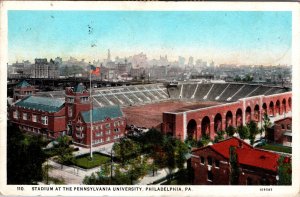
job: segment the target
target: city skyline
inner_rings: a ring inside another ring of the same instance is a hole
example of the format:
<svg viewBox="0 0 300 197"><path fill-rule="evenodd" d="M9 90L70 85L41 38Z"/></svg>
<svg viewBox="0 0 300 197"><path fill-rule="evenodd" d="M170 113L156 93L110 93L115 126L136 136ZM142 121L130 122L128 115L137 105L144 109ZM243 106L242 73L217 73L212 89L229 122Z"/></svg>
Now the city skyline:
<svg viewBox="0 0 300 197"><path fill-rule="evenodd" d="M178 55L187 58L191 56L195 59L202 59L208 62L213 60L218 64L260 64L264 65L291 64L291 12L216 12L208 11L204 12L176 11L93 11L8 11L8 44L9 64L18 61L43 57L50 59L58 56L67 59L71 56L89 61L107 58L107 49L112 50L112 57L126 57L143 52L150 59L158 59L160 55L168 55L168 61L178 60Z"/></svg>

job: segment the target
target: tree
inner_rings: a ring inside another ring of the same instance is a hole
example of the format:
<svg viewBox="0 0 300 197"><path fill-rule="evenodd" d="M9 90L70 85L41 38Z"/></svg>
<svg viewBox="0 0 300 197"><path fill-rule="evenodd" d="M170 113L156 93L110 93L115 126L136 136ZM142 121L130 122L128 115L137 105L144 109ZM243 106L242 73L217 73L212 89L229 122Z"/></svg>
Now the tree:
<svg viewBox="0 0 300 197"><path fill-rule="evenodd" d="M271 125L270 119L268 115L266 114L268 113L264 113L263 120L263 130L260 131L262 132L266 132L267 131L267 127L268 129ZM262 133L261 134L262 136Z"/></svg>
<svg viewBox="0 0 300 197"><path fill-rule="evenodd" d="M239 167L238 160L236 152L236 147L231 146L229 149L230 155L230 184L233 185L238 185L239 183Z"/></svg>
<svg viewBox="0 0 300 197"><path fill-rule="evenodd" d="M236 132L234 127L233 126L229 126L227 127L225 133L226 131L227 136L232 137L235 133Z"/></svg>
<svg viewBox="0 0 300 197"><path fill-rule="evenodd" d="M225 139L224 138L225 131L219 131L218 130L217 135L214 140L214 143L216 143Z"/></svg>
<svg viewBox="0 0 300 197"><path fill-rule="evenodd" d="M207 135L203 135L199 140L197 144L198 147L203 147L209 144L210 141L211 143L211 140L209 136Z"/></svg>
<svg viewBox="0 0 300 197"><path fill-rule="evenodd" d="M242 81L241 77L237 75L236 75L234 79L234 81L238 81L236 82Z"/></svg>
<svg viewBox="0 0 300 197"><path fill-rule="evenodd" d="M54 145L54 149L57 155L57 159L60 164L61 164L61 168L63 168L63 164L71 164L73 160L74 157L72 152L73 150L69 145L69 141L70 141L69 137L65 135L66 136L60 136L57 140L57 144Z"/></svg>
<svg viewBox="0 0 300 197"><path fill-rule="evenodd" d="M250 134L249 129L247 126L239 126L237 130L239 135L241 139L248 139Z"/></svg>
<svg viewBox="0 0 300 197"><path fill-rule="evenodd" d="M259 132L256 122L255 123L252 119L247 125L247 126L249 129L249 137L251 145L255 144L254 143L255 137L258 133Z"/></svg>
<svg viewBox="0 0 300 197"><path fill-rule="evenodd" d="M188 146L184 143L177 139L176 140L175 157L176 165L178 169L179 167L179 171L180 170L184 168L184 165L186 161L186 155L189 151L189 150Z"/></svg>
<svg viewBox="0 0 300 197"><path fill-rule="evenodd" d="M292 183L292 172L291 159L290 157L280 156L280 158L278 160L278 174L279 178L278 183L280 185L291 185Z"/></svg>
<svg viewBox="0 0 300 197"><path fill-rule="evenodd" d="M131 159L141 154L141 148L139 144L132 140L128 138L121 138L119 142L115 143L113 146L113 150L117 159L119 160L122 166L126 166L124 165Z"/></svg>
<svg viewBox="0 0 300 197"><path fill-rule="evenodd" d="M43 170L42 166L46 159L46 157L42 149L43 142L41 136L33 136L27 135L22 133L19 128L15 125L11 126L8 123L7 132L7 184L36 184L38 182L43 180Z"/></svg>
<svg viewBox="0 0 300 197"><path fill-rule="evenodd" d="M172 173L176 166L175 153L176 143L175 138L171 137L172 136L168 136L164 138L164 142L163 146L164 156L162 159L165 161L165 165L168 169L169 171L169 175L172 174Z"/></svg>

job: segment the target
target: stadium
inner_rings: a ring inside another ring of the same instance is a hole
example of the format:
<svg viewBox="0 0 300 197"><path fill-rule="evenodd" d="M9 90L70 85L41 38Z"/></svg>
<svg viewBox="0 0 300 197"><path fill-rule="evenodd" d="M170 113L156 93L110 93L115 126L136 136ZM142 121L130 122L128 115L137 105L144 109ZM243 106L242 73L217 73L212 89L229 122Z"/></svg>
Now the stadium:
<svg viewBox="0 0 300 197"><path fill-rule="evenodd" d="M269 86L257 84L230 83L210 82L196 82L183 82L178 84L168 85L162 83L141 85L99 88L93 89L93 105L96 107L101 107L113 105L117 105L121 106L126 119L127 125L134 126L140 128L155 128L184 140L188 136L197 139L204 135L209 135L212 140L218 130L224 130L229 126L239 126L253 120L258 123L262 122L262 118L265 113L272 119L276 120L287 116L291 116L292 104L292 94L290 88L274 86ZM64 91L55 91L53 92L38 92L36 95L65 99Z"/></svg>

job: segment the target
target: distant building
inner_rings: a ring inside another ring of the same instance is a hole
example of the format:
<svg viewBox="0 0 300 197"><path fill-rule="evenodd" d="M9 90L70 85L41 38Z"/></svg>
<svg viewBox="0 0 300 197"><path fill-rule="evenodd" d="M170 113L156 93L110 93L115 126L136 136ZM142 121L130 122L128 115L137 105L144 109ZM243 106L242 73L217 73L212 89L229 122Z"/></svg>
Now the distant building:
<svg viewBox="0 0 300 197"><path fill-rule="evenodd" d="M131 78L132 77L138 79L140 79L142 76L145 70L143 69L145 68L132 68L130 71Z"/></svg>
<svg viewBox="0 0 300 197"><path fill-rule="evenodd" d="M16 101L24 98L31 95L35 95L36 91L34 86L30 85L29 83L25 81L22 81L18 83L15 87L13 91L13 102L15 102Z"/></svg>
<svg viewBox="0 0 300 197"><path fill-rule="evenodd" d="M273 126L267 130L266 137L269 142L271 142L284 145L287 146L292 146L292 118L290 117L286 117L288 118L285 118L275 121Z"/></svg>
<svg viewBox="0 0 300 197"><path fill-rule="evenodd" d="M150 76L155 79L161 79L166 77L167 73L167 66L153 66L150 71Z"/></svg>
<svg viewBox="0 0 300 197"><path fill-rule="evenodd" d="M137 54L133 56L128 58L129 62L131 62L134 69L135 68L146 67L148 65L147 58L146 54L142 53L138 53L140 54Z"/></svg>
<svg viewBox="0 0 300 197"><path fill-rule="evenodd" d="M237 179L239 185L277 185L278 173L278 160L280 156L278 154L254 148L240 139L233 137L215 144L193 150L191 155L190 164L194 171L194 184L203 185L229 185L230 183L232 168L230 162L233 155L236 155L238 168Z"/></svg>
<svg viewBox="0 0 300 197"><path fill-rule="evenodd" d="M35 64L32 65L31 72L31 77L34 78L59 78L59 66L58 62L56 62L51 59L49 63L46 58L42 58L44 59L35 59Z"/></svg>
<svg viewBox="0 0 300 197"><path fill-rule="evenodd" d="M30 77L31 71L30 72L31 63L28 61L24 61L20 63L18 62L13 63L11 66L10 72L8 73L8 77L15 78L19 78Z"/></svg>
<svg viewBox="0 0 300 197"><path fill-rule="evenodd" d="M65 91L65 100L61 99L28 95L20 100L12 104L9 110L9 120L13 123L19 126L22 130L39 134L41 134L53 139L65 134L72 136L74 143L84 147L89 147L91 142L90 111L91 107L90 100L90 95L86 88L81 84L79 84L72 88L68 87ZM106 107L96 108L92 109L93 131L93 145L98 146L113 142L123 136L125 132L126 122L123 114L119 106L110 106ZM16 87L20 92L24 92L29 87L27 82L24 82Z"/></svg>

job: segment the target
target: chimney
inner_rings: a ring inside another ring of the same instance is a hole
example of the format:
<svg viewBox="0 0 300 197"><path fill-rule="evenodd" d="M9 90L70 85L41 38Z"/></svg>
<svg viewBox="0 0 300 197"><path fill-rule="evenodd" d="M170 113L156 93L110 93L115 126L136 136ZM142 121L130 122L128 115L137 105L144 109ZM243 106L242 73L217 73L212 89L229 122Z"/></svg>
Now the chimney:
<svg viewBox="0 0 300 197"><path fill-rule="evenodd" d="M243 142L239 141L239 146L237 147L242 148L243 148Z"/></svg>

